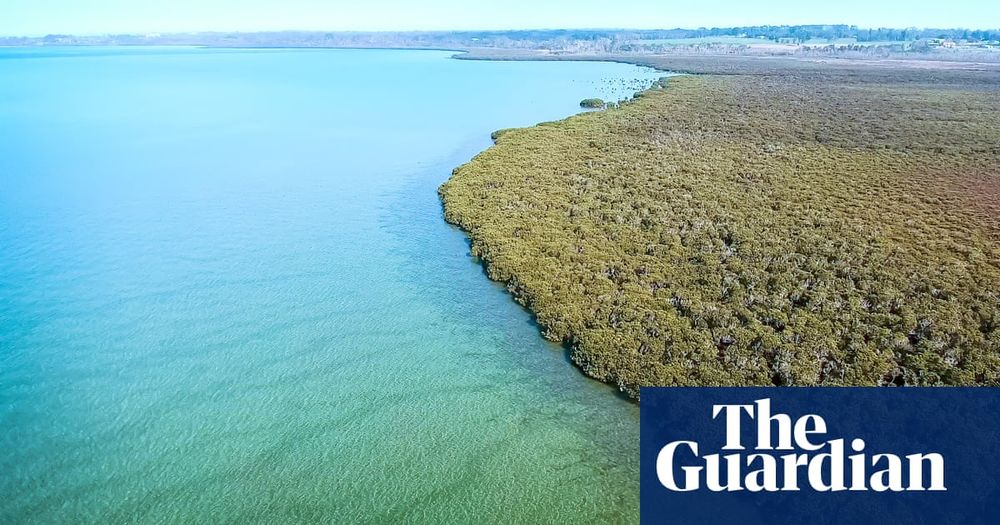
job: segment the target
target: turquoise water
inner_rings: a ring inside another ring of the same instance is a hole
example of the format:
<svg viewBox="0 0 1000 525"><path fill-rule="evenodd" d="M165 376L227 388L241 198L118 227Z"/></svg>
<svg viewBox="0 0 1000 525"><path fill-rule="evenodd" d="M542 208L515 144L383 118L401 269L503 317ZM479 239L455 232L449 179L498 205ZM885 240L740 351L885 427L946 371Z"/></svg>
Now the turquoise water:
<svg viewBox="0 0 1000 525"><path fill-rule="evenodd" d="M488 146L490 131L568 116L583 97L619 98L635 90L632 80L656 78L653 72L619 64L458 61L441 52L362 50L0 49L0 523L131 522L634 522L638 512L638 408L576 371L561 348L542 341L530 317L470 259L465 236L443 222L435 190L456 166Z"/></svg>

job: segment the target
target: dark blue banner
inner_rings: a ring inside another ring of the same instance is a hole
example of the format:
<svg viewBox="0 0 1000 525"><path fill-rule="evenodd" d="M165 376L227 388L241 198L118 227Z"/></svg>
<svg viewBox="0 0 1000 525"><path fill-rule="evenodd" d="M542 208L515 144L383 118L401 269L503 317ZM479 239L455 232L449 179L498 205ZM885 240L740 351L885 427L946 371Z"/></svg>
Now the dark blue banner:
<svg viewBox="0 0 1000 525"><path fill-rule="evenodd" d="M798 524L1000 524L1000 417L1000 388L644 388L641 392L641 516L643 524Z"/></svg>

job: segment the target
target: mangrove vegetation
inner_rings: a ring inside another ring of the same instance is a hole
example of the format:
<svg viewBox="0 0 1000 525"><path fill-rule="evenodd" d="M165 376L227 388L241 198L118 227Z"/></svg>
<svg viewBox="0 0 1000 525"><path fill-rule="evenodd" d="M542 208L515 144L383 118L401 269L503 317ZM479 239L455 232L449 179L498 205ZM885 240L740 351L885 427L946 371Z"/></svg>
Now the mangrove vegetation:
<svg viewBox="0 0 1000 525"><path fill-rule="evenodd" d="M489 274L536 314L547 338L570 345L573 359L588 375L615 384L635 398L644 385L1000 385L1000 181L1000 72L826 65L792 61L696 58L646 64L700 75L675 77L610 110L578 115L563 121L495 134L496 145L457 170L440 191L447 220L465 229Z"/></svg>

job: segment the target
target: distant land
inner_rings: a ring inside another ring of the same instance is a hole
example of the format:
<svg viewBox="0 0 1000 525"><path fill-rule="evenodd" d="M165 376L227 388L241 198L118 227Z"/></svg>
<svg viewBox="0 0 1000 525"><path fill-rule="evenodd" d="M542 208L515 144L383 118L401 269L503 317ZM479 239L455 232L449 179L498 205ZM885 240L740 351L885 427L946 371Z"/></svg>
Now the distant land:
<svg viewBox="0 0 1000 525"><path fill-rule="evenodd" d="M866 56L889 57L897 56L972 61L1000 61L1000 29L975 29L861 28L849 25L800 25L796 26L760 26L721 28L637 30L612 29L478 31L350 32L287 31L242 33L232 32L124 34L77 36L56 34L36 37L0 36L0 46L45 46L182 45L220 47L307 47L473 49L499 49L529 51L538 54L571 55L632 55L704 53L711 54L798 56Z"/></svg>

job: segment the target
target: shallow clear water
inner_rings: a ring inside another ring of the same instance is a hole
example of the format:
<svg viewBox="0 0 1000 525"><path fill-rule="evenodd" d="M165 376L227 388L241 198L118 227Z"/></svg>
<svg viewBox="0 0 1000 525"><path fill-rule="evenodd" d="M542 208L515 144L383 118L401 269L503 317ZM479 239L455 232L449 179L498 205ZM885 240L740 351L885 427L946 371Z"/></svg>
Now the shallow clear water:
<svg viewBox="0 0 1000 525"><path fill-rule="evenodd" d="M0 49L0 522L217 521L375 521L387 522L638 521L638 408L576 371L561 348L542 341L530 317L470 259L464 235L443 222L435 188L460 164L489 145L490 131L568 116L585 97L621 98L637 88L628 80L656 78L654 72L620 64L457 61L442 52L362 50Z"/></svg>

